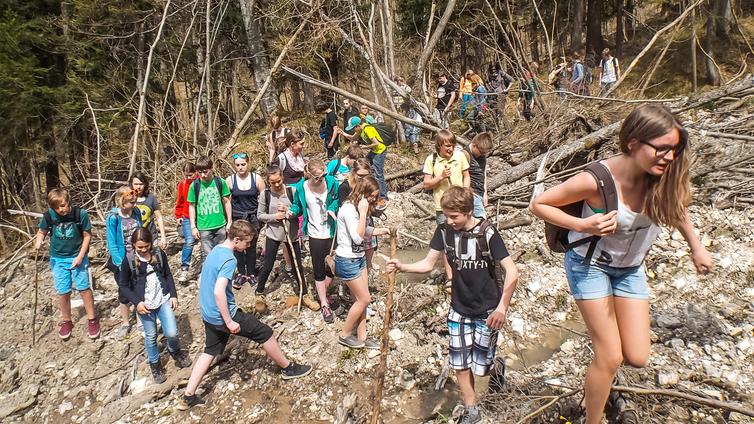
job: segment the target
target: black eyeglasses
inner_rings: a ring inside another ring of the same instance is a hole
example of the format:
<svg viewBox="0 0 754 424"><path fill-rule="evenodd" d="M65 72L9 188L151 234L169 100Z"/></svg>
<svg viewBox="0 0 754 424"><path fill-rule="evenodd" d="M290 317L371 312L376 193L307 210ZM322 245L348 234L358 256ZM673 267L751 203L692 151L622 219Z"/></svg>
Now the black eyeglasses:
<svg viewBox="0 0 754 424"><path fill-rule="evenodd" d="M249 156L245 153L236 153L232 155L232 157L234 160L237 159L245 159Z"/></svg>
<svg viewBox="0 0 754 424"><path fill-rule="evenodd" d="M637 140L642 144L646 145L653 148L655 152L655 157L660 158L664 157L671 151L673 151L673 156L676 157L682 153L685 148L686 144L682 137L678 144L674 146L663 146L659 147L652 144L646 141L642 140Z"/></svg>

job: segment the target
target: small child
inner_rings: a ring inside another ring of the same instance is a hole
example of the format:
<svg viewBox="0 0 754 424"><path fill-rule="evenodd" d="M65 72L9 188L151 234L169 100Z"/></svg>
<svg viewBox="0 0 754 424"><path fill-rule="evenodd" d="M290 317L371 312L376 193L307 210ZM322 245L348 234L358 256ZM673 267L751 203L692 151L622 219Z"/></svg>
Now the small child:
<svg viewBox="0 0 754 424"><path fill-rule="evenodd" d="M198 177L195 164L191 162L186 162L183 167L184 179L178 184L177 191L177 198L175 208L175 216L184 240L181 256L181 270L178 276L178 281L183 283L188 281L189 273L189 268L195 240L192 233L189 211L189 204L187 200L189 189L191 185Z"/></svg>
<svg viewBox="0 0 754 424"><path fill-rule="evenodd" d="M251 241L256 235L256 231L248 221L239 220L232 223L227 233L227 239L219 245L215 246L205 260L202 268L199 292L199 306L205 332L205 349L196 361L184 393L178 401L177 410L186 410L195 405L205 403L194 394L198 386L211 365L215 357L223 352L231 334L249 339L259 344L265 352L280 368L283 381L307 376L312 370L312 366L297 364L287 359L269 326L259 321L256 315L245 312L237 307L230 283L237 266L234 253L247 249Z"/></svg>
<svg viewBox="0 0 754 424"><path fill-rule="evenodd" d="M456 371L457 382L463 398L465 410L460 423L481 423L481 413L476 402L473 375L483 376L488 375L493 365L498 331L503 326L511 299L518 281L518 272L498 231L486 221L475 218L472 214L474 198L471 188L453 187L446 191L441 200L443 210L448 223L438 226L430 243L430 249L424 260L411 264L404 264L396 259L391 259L386 266L387 272L398 271L413 273L426 273L432 270L436 261L443 253L452 265L452 288L451 305L448 316L449 338L449 366ZM505 272L504 284L501 290L495 268L498 262Z"/></svg>
<svg viewBox="0 0 754 424"><path fill-rule="evenodd" d="M119 291L134 305L144 329L144 339L147 356L154 382L160 384L166 380L165 371L161 364L157 341L157 319L161 321L162 331L167 341L167 349L179 369L191 366L191 361L181 349L177 333L177 325L173 310L178 306L176 290L166 254L159 248L153 246L153 237L151 231L142 227L136 229L131 238L132 252L126 253L126 259L122 262L118 279Z"/></svg>
<svg viewBox="0 0 754 424"><path fill-rule="evenodd" d="M128 186L123 186L117 189L114 197L116 206L108 214L106 218L106 244L110 257L106 267L114 274L116 283L119 279L121 265L128 253L133 253L133 247L130 240L134 232L142 226L140 213L135 208L137 193ZM131 330L130 317L130 302L119 288L119 311L122 323L116 334L116 340L124 340Z"/></svg>
<svg viewBox="0 0 754 424"><path fill-rule="evenodd" d="M60 325L59 336L65 340L70 337L73 326L71 315L71 295L72 285L80 293L88 319L87 331L90 338L97 338L100 334L100 326L99 321L95 314L94 302L89 280L89 261L87 256L91 238L91 224L87 211L77 206L71 207L70 193L66 189L54 188L48 193L47 198L49 209L45 211L39 224L34 245L34 249L40 249L46 235L50 232L50 264L56 292L59 298L59 304L63 320Z"/></svg>

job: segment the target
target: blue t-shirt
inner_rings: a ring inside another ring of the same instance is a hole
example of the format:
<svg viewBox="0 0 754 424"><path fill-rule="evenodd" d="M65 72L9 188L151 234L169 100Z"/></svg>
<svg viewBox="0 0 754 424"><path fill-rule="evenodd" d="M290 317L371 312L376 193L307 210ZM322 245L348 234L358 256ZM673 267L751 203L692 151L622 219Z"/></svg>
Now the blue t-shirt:
<svg viewBox="0 0 754 424"><path fill-rule="evenodd" d="M337 166L339 159L335 159L330 161L327 165L326 170L326 174L334 176L338 183L342 183L346 178L350 170L348 166L340 159L340 164L337 170L334 168Z"/></svg>
<svg viewBox="0 0 754 424"><path fill-rule="evenodd" d="M218 278L222 277L228 279L228 283L226 287L226 295L230 317L236 316L237 308L232 290L232 286L231 282L237 265L237 261L232 250L221 245L214 247L206 259L202 268L200 283L199 303L202 318L205 322L216 325L223 325L224 322L216 303L214 293L214 289Z"/></svg>

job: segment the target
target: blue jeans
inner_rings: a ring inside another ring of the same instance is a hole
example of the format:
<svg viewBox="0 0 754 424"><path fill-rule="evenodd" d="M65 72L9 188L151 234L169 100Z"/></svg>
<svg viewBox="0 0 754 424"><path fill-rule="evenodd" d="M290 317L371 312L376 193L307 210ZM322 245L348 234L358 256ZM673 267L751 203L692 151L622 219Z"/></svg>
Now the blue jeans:
<svg viewBox="0 0 754 424"><path fill-rule="evenodd" d="M373 174L379 185L380 198L387 198L387 185L385 180L384 171L385 160L386 160L387 149L380 154L376 154L373 152L371 150L367 156L373 167Z"/></svg>
<svg viewBox="0 0 754 424"><path fill-rule="evenodd" d="M189 218L183 218L181 226L182 226L182 231L184 242L181 254L181 262L182 266L187 267L189 266L193 250L193 246L195 242L191 229L190 222Z"/></svg>
<svg viewBox="0 0 754 424"><path fill-rule="evenodd" d="M483 196L475 193L473 195L474 200L474 204L472 213L475 218L482 219L486 219L486 213L483 200Z"/></svg>
<svg viewBox="0 0 754 424"><path fill-rule="evenodd" d="M462 119L466 114L467 105L473 102L474 96L470 93L465 93L467 94L462 94L462 102L460 107L460 111L459 115Z"/></svg>
<svg viewBox="0 0 754 424"><path fill-rule="evenodd" d="M596 299L613 296L646 300L649 295L645 272L643 264L638 266L618 268L596 263L584 264L584 258L570 250L565 253L564 267L571 292L575 300L583 300Z"/></svg>
<svg viewBox="0 0 754 424"><path fill-rule="evenodd" d="M180 349L179 340L177 336L177 325L174 313L171 307L171 302L167 301L161 305L159 309L152 310L146 315L137 314L142 323L144 332L145 348L149 363L157 363L159 360L159 352L157 342L157 318L161 321L162 331L167 340L167 348L170 353L177 353Z"/></svg>

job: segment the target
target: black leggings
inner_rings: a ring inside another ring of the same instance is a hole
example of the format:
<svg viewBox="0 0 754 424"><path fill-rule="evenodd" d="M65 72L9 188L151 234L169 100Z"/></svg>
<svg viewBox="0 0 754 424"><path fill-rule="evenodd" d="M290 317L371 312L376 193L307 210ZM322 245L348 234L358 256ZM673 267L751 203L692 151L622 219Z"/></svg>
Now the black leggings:
<svg viewBox="0 0 754 424"><path fill-rule="evenodd" d="M250 276L255 274L257 254L257 248L258 236L255 236L245 251L240 252L234 251L234 255L237 260L237 270L239 275Z"/></svg>
<svg viewBox="0 0 754 424"><path fill-rule="evenodd" d="M287 242L276 241L267 236L265 246L264 262L257 278L258 284L256 291L259 295L264 292L266 283L273 268L280 244L283 243L292 259L295 259L299 272L296 272L296 267L294 266L293 272L295 276L295 280L292 284L294 293L298 294L299 290L299 283L301 283L303 288L303 294L307 294L307 286L305 281L301 281L301 275L299 273L303 274L304 270L301 261L301 252L299 240L293 242L293 247L296 255L292 255Z"/></svg>
<svg viewBox="0 0 754 424"><path fill-rule="evenodd" d="M325 258L330 252L333 240L333 238L323 239L317 239L310 236L309 239L309 247L312 263L313 272L315 281L324 281L326 277L334 277L325 264Z"/></svg>

